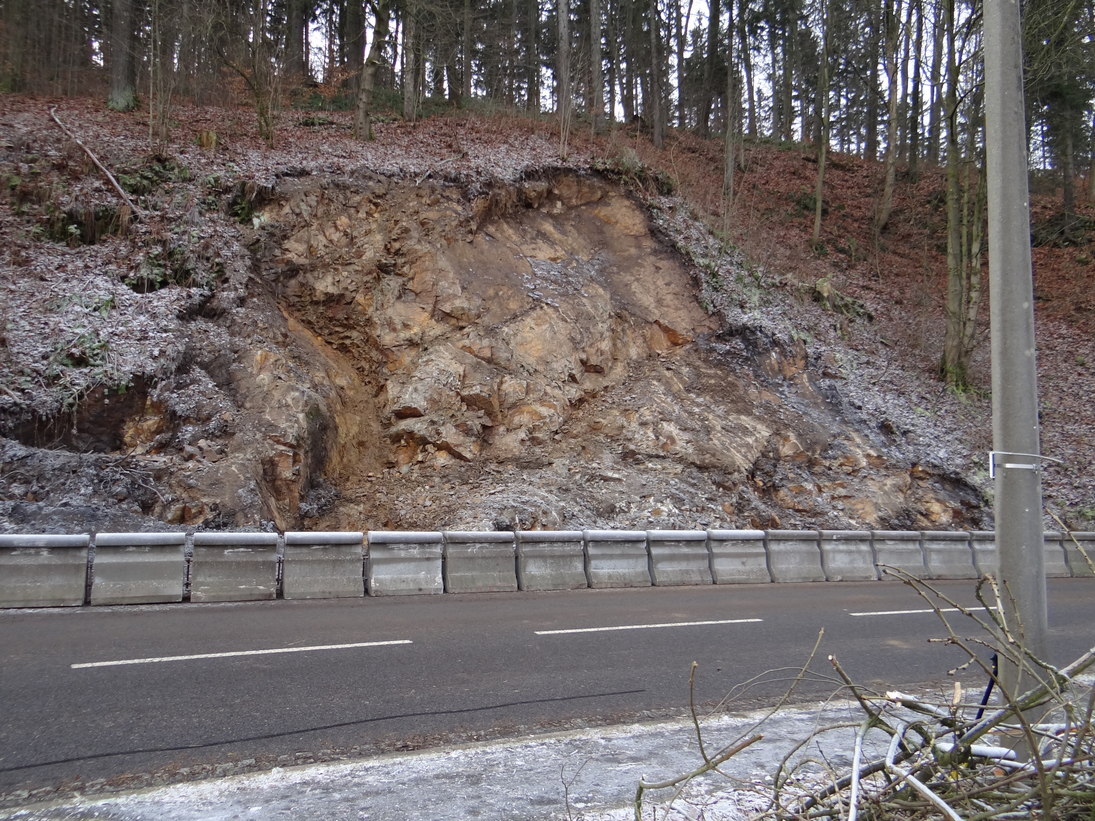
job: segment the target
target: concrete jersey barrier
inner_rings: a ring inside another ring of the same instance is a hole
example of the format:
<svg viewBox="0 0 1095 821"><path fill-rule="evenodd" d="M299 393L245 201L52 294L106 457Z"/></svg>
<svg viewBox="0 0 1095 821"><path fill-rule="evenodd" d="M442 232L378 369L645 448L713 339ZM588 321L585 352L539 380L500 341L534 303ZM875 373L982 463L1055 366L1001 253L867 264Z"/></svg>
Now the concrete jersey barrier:
<svg viewBox="0 0 1095 821"><path fill-rule="evenodd" d="M711 556L711 566L714 584L753 583L770 583L772 579L769 568L767 548L765 542L766 533L761 530L738 530L717 529L708 531L708 543Z"/></svg>
<svg viewBox="0 0 1095 821"><path fill-rule="evenodd" d="M364 534L360 532L286 532L283 556L282 577L282 594L286 599L363 597L365 593L364 548Z"/></svg>
<svg viewBox="0 0 1095 821"><path fill-rule="evenodd" d="M108 533L91 535L0 534L0 608L180 602L244 601L281 598L326 598L435 593L487 593L573 589L782 582L867 581L882 577L878 566L889 566L921 579L970 579L998 572L999 562L993 532L758 530L629 530L478 532L453 531L289 532L284 534L247 532ZM1085 555L1095 558L1095 533L1047 533L1044 540L1044 563L1047 577L1095 577Z"/></svg>
<svg viewBox="0 0 1095 821"><path fill-rule="evenodd" d="M1079 532L1065 535L1063 541L1066 559L1072 577L1090 577L1095 576L1095 532Z"/></svg>
<svg viewBox="0 0 1095 821"><path fill-rule="evenodd" d="M267 600L276 598L278 591L278 534L257 532L234 533L216 532L200 532L193 535L193 554L191 566L191 600L197 602L221 602Z"/></svg>
<svg viewBox="0 0 1095 821"><path fill-rule="evenodd" d="M90 601L92 605L181 602L184 598L186 578L186 534L182 532L160 533L105 533L96 535Z"/></svg>
<svg viewBox="0 0 1095 821"><path fill-rule="evenodd" d="M822 567L827 581L855 581L878 580L878 574L870 532L822 530L819 534Z"/></svg>
<svg viewBox="0 0 1095 821"><path fill-rule="evenodd" d="M1063 533L1047 530L1044 534L1044 570L1047 578L1069 577L1071 573L1066 558L1063 543Z"/></svg>
<svg viewBox="0 0 1095 821"><path fill-rule="evenodd" d="M590 587L586 569L583 531L517 531L516 536L517 561L516 566L519 589L523 591L539 591L577 589Z"/></svg>
<svg viewBox="0 0 1095 821"><path fill-rule="evenodd" d="M85 602L89 557L90 536L86 535L17 534L13 535L0 535L0 607L8 608L23 607L80 606Z"/></svg>
<svg viewBox="0 0 1095 821"><path fill-rule="evenodd" d="M974 531L969 534L974 561L978 576L999 574L999 563L994 532Z"/></svg>
<svg viewBox="0 0 1095 821"><path fill-rule="evenodd" d="M374 531L368 533L368 571L367 576L368 594L375 595L439 594L444 592L443 564L444 538L442 532L396 532Z"/></svg>
<svg viewBox="0 0 1095 821"><path fill-rule="evenodd" d="M881 569L889 568L895 571L920 579L930 578L921 542L920 531L872 531L872 538L877 562Z"/></svg>
<svg viewBox="0 0 1095 821"><path fill-rule="evenodd" d="M591 588L647 587L652 585L645 531L586 530L584 534L588 577Z"/></svg>
<svg viewBox="0 0 1095 821"><path fill-rule="evenodd" d="M973 559L973 554L968 532L940 532L922 531L921 536L921 544L929 578L942 580L975 578L978 574Z"/></svg>
<svg viewBox="0 0 1095 821"><path fill-rule="evenodd" d="M518 590L516 570L516 545L514 532L489 531L476 533L462 532L447 532L443 533L445 554L444 569L444 592L457 593L480 592L510 592Z"/></svg>
<svg viewBox="0 0 1095 821"><path fill-rule="evenodd" d="M713 584L713 577L707 531L701 530L682 531L652 530L647 532L651 576L654 586Z"/></svg>
<svg viewBox="0 0 1095 821"><path fill-rule="evenodd" d="M826 576L821 562L820 535L817 530L803 531L776 530L767 532L767 548L770 572L774 582L803 582L826 581Z"/></svg>

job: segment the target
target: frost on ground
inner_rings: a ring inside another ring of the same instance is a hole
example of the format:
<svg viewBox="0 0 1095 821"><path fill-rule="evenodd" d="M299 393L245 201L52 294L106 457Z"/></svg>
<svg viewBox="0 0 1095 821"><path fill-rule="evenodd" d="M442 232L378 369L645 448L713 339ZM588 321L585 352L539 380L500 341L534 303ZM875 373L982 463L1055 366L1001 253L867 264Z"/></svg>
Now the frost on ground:
<svg viewBox="0 0 1095 821"><path fill-rule="evenodd" d="M635 817L631 805L639 779L675 775L693 769L700 760L691 723L675 721L587 730L418 753L385 756L363 762L327 764L172 786L98 800L88 799L0 813L4 821L149 821L169 818L175 821L228 821L232 819L322 818L331 821L366 819L400 821L410 816L421 821L465 821L472 818L510 821L517 819L608 821ZM649 818L691 819L700 817L730 821L747 818L765 806L770 775L791 747L821 724L836 723L850 716L851 705L830 704L786 711L770 719L765 712L716 717L704 722L705 740L714 746L750 732L764 718L764 742L750 747L723 767L733 780L718 776L695 780L683 799L667 804L670 793L648 794ZM834 749L838 761L845 754Z"/></svg>

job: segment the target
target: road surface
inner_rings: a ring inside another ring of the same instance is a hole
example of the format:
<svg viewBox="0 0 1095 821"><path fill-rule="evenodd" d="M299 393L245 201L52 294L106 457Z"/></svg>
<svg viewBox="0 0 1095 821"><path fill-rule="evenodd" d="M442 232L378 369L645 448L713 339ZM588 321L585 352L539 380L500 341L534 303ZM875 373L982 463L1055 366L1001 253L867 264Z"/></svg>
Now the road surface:
<svg viewBox="0 0 1095 821"><path fill-rule="evenodd" d="M737 685L750 681L727 706L736 710L771 704L780 696L825 629L811 672L799 688L800 697L818 697L838 690L826 654L835 654L855 681L880 688L950 685L947 670L967 659L955 648L928 642L947 634L939 618L914 591L896 582L722 586L249 603L0 611L0 706L0 797L57 787L80 789L90 782L138 785L385 751L678 714L688 708L690 664L699 662L694 698L705 705L719 702ZM1053 662L1065 663L1095 644L1095 579L1062 579L1049 581ZM942 582L935 586L962 604L976 605L972 582ZM948 613L963 634L976 631L969 617ZM971 688L985 685L979 671L964 678Z"/></svg>

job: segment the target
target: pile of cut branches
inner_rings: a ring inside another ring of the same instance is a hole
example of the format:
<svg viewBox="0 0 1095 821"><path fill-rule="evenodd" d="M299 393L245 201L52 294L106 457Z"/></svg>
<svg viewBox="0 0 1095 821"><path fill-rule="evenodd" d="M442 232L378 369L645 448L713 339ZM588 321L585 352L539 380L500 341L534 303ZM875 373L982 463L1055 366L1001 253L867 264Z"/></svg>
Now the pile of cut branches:
<svg viewBox="0 0 1095 821"><path fill-rule="evenodd" d="M787 753L775 774L765 808L753 817L767 821L814 819L917 821L945 818L954 821L989 821L1038 818L1072 821L1095 819L1095 688L1082 674L1095 664L1095 646L1059 670L1027 652L1017 629L1006 621L999 587L992 577L983 578L976 589L981 608L964 607L923 582L891 570L928 600L947 629L947 637L937 641L963 649L969 660L954 672L972 666L980 666L990 684L979 703L968 700L957 679L949 696L932 699L895 692L880 694L854 683L834 657L828 657L844 692L851 694L859 721L817 728ZM763 737L756 726L712 755L705 752L699 717L692 711L703 762L694 771L659 783L640 781L634 806L636 821L644 819L644 793L673 787L678 799L691 781L708 772L720 772L728 760ZM996 660L1018 668L1025 692L1006 692L997 673ZM954 611L978 625L974 636L961 635L950 620ZM847 745L843 766L836 766L835 737ZM791 688L806 676L812 656ZM994 687L998 695L990 705L990 694Z"/></svg>

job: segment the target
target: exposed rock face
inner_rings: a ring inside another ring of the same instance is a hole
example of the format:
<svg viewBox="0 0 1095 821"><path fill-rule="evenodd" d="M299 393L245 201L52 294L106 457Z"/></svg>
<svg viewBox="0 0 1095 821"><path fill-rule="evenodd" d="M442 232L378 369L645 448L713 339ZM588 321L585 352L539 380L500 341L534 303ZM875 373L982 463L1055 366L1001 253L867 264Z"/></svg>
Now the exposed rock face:
<svg viewBox="0 0 1095 821"><path fill-rule="evenodd" d="M914 464L880 433L846 418L838 397L809 371L805 346L731 332L700 306L692 273L680 258L653 237L644 208L606 181L565 173L471 197L455 187L379 178L340 183L308 177L282 181L255 215L253 275L245 295L219 296L186 325L187 350L172 378L134 392L109 420L103 407L85 410L83 428L113 432L95 447L124 460L113 495L92 486L78 491L86 502L110 498L129 515L146 514L177 525L378 528L801 526L826 527L968 527L982 524L979 494L962 482ZM10 499L56 505L30 470L21 481L14 466L31 464L32 450L12 443L0 453Z"/></svg>

